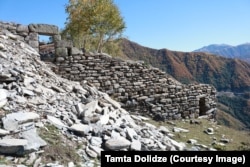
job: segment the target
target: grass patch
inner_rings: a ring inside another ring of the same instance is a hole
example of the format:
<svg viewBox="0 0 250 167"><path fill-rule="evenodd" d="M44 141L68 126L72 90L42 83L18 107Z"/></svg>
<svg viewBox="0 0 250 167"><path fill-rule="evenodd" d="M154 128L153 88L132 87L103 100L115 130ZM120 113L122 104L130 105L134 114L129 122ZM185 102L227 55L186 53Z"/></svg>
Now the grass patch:
<svg viewBox="0 0 250 167"><path fill-rule="evenodd" d="M0 164L3 164L8 165L9 163L4 156L0 156Z"/></svg>
<svg viewBox="0 0 250 167"><path fill-rule="evenodd" d="M59 162L66 165L69 162L74 162L74 164L78 164L81 160L80 156L76 153L78 146L77 144L63 136L60 132L55 126L51 125L46 125L45 128L41 128L39 131L39 134L48 144L49 145L44 148L44 152L42 156L42 161L45 163L58 161Z"/></svg>
<svg viewBox="0 0 250 167"><path fill-rule="evenodd" d="M176 133L172 132L175 136L174 135L173 139L179 142L183 142L187 144L187 146L192 146L186 142L190 139L194 139L197 140L198 144L202 144L207 146L211 148L214 148L218 150L228 151L231 150L250 150L250 132L227 127L222 125L218 125L217 122L213 122L203 119L199 119L201 122L201 124L190 124L190 120L176 121L170 121L174 123L174 125L172 125L166 122L157 122L151 119L152 120L148 121L150 123L158 127L159 126L166 126L171 131L174 127L178 127L182 128L187 129L190 131L187 133ZM230 140L231 141L223 146L216 144L211 144L215 142L220 142L220 139L222 139L222 137L226 138ZM214 133L213 135L209 135L203 132L208 128L212 128L214 129Z"/></svg>

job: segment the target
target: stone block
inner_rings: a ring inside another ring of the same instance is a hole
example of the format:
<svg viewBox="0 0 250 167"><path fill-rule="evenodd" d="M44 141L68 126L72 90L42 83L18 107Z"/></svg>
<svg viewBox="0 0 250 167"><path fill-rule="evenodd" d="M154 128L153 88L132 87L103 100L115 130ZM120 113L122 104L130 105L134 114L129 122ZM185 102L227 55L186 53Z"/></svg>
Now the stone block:
<svg viewBox="0 0 250 167"><path fill-rule="evenodd" d="M28 27L30 32L36 32L42 35L54 35L59 34L59 30L57 26L53 25L43 24L29 24Z"/></svg>
<svg viewBox="0 0 250 167"><path fill-rule="evenodd" d="M40 42L31 40L27 43L33 48L38 48L39 47L39 43Z"/></svg>
<svg viewBox="0 0 250 167"><path fill-rule="evenodd" d="M17 32L23 32L28 33L29 31L29 30L28 26L19 24L18 26L17 24Z"/></svg>
<svg viewBox="0 0 250 167"><path fill-rule="evenodd" d="M62 41L56 41L55 46L57 48L67 48L65 47L70 48L73 46L72 42L64 40L60 40Z"/></svg>
<svg viewBox="0 0 250 167"><path fill-rule="evenodd" d="M28 41L29 40L39 41L38 40L38 33L31 32L32 33L29 33Z"/></svg>
<svg viewBox="0 0 250 167"><path fill-rule="evenodd" d="M61 35L53 35L53 41L56 42L60 41L61 39Z"/></svg>
<svg viewBox="0 0 250 167"><path fill-rule="evenodd" d="M72 55L81 54L83 54L83 52L77 48L76 47L72 47L71 50Z"/></svg>
<svg viewBox="0 0 250 167"><path fill-rule="evenodd" d="M60 57L67 57L68 56L68 52L67 48L56 48L56 55Z"/></svg>

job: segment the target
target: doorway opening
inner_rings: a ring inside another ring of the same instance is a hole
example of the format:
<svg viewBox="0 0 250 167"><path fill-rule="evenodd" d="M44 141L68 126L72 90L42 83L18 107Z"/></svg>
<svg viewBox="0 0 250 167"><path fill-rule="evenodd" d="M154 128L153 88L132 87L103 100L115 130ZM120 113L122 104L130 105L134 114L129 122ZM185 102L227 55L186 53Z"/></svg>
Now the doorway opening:
<svg viewBox="0 0 250 167"><path fill-rule="evenodd" d="M40 35L38 36L39 44L39 51L40 57L42 61L48 61L53 62L55 57L55 46L53 41L53 37L48 35Z"/></svg>
<svg viewBox="0 0 250 167"><path fill-rule="evenodd" d="M205 97L201 97L203 98L200 98L199 103L199 116L206 115L206 102Z"/></svg>

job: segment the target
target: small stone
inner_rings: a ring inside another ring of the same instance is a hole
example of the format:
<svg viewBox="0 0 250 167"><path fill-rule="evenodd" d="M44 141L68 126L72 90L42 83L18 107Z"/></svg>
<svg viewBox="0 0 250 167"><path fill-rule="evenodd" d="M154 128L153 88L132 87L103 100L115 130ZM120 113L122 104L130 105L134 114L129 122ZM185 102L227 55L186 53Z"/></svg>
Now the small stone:
<svg viewBox="0 0 250 167"><path fill-rule="evenodd" d="M101 157L101 151L105 151L101 148L96 146L89 145L89 148L95 152L96 154L97 152L97 156L100 157Z"/></svg>
<svg viewBox="0 0 250 167"><path fill-rule="evenodd" d="M102 138L98 137L92 137L90 141L91 145L95 146L99 146L100 147L102 143Z"/></svg>
<svg viewBox="0 0 250 167"><path fill-rule="evenodd" d="M206 134L210 135L214 134L214 129L213 128L209 128L203 132L208 133Z"/></svg>
<svg viewBox="0 0 250 167"><path fill-rule="evenodd" d="M98 154L92 150L91 149L90 150L88 146L86 149L86 152L90 157L95 158L99 155Z"/></svg>
<svg viewBox="0 0 250 167"><path fill-rule="evenodd" d="M1 43L0 44L0 50L5 50L5 46Z"/></svg>
<svg viewBox="0 0 250 167"><path fill-rule="evenodd" d="M68 167L75 167L75 166L74 162L69 162L68 165Z"/></svg>
<svg viewBox="0 0 250 167"><path fill-rule="evenodd" d="M36 159L33 165L33 167L39 167L39 165L42 159L40 156L38 159Z"/></svg>
<svg viewBox="0 0 250 167"><path fill-rule="evenodd" d="M219 142L225 143L229 143L230 141L230 139L226 139L224 138L219 140L221 141Z"/></svg>
<svg viewBox="0 0 250 167"><path fill-rule="evenodd" d="M23 88L22 90L23 94L23 95L34 96L35 95L33 91Z"/></svg>
<svg viewBox="0 0 250 167"><path fill-rule="evenodd" d="M1 108L6 105L7 101L7 90L3 89L0 89L0 108Z"/></svg>
<svg viewBox="0 0 250 167"><path fill-rule="evenodd" d="M194 139L190 139L186 142L189 143L192 145L196 144L197 142L198 141Z"/></svg>
<svg viewBox="0 0 250 167"><path fill-rule="evenodd" d="M11 33L8 34L8 35L10 39L15 40L17 40L17 36Z"/></svg>
<svg viewBox="0 0 250 167"><path fill-rule="evenodd" d="M6 130L0 129L0 137L8 135L10 132Z"/></svg>
<svg viewBox="0 0 250 167"><path fill-rule="evenodd" d="M8 58L6 54L0 51L0 57L6 59Z"/></svg>
<svg viewBox="0 0 250 167"><path fill-rule="evenodd" d="M188 133L189 131L189 130L181 128L175 127L173 128L173 132L178 132L176 133L181 132Z"/></svg>
<svg viewBox="0 0 250 167"><path fill-rule="evenodd" d="M126 130L127 134L127 138L131 140L138 138L137 136L138 136L134 129L130 128L127 127Z"/></svg>
<svg viewBox="0 0 250 167"><path fill-rule="evenodd" d="M130 150L133 151L141 151L141 142L138 140L133 140L131 143Z"/></svg>

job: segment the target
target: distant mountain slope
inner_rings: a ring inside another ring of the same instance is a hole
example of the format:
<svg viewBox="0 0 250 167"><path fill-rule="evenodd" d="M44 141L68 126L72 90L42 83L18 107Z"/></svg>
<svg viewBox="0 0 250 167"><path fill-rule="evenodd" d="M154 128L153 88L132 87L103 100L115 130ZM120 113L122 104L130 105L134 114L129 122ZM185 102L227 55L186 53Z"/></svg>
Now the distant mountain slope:
<svg viewBox="0 0 250 167"><path fill-rule="evenodd" d="M195 52L205 52L214 54L224 56L222 57L235 58L239 58L243 60L248 61L250 64L250 43L245 43L247 44L243 44L235 46L225 45L226 44L220 45L214 44L207 46L201 48L194 51Z"/></svg>
<svg viewBox="0 0 250 167"><path fill-rule="evenodd" d="M135 60L143 60L146 64L150 64L155 67L159 68L165 71L174 77L178 80L184 83L198 82L203 83L211 84L215 86L217 90L246 91L250 91L250 64L240 60L227 58L222 57L202 52L182 52L172 51L165 49L158 50L150 48L144 47L136 43L130 41L124 38L121 43L123 54L123 56Z"/></svg>

